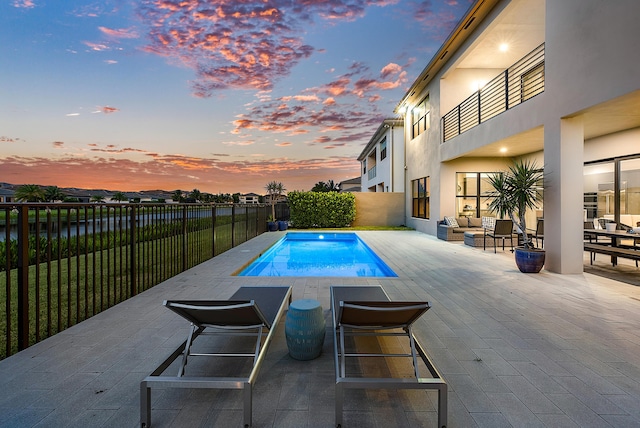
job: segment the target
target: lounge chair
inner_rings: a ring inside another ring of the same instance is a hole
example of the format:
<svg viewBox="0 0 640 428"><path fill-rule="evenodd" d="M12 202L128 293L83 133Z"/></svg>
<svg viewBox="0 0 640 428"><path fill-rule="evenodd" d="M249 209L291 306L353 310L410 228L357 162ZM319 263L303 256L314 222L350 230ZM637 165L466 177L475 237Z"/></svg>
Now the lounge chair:
<svg viewBox="0 0 640 428"><path fill-rule="evenodd" d="M438 427L445 427L447 423L447 385L412 332L412 324L430 308L429 302L391 301L380 285L376 286L331 286L331 301L334 341L334 359L336 374L335 420L337 428L342 426L344 389L434 389L438 391ZM400 357L411 358L414 370L413 377L396 378L388 377L374 377L354 376L347 374L346 359L352 357L356 358L373 357ZM354 353L346 351L345 338L354 336L404 336L409 340L410 354L379 353ZM421 378L418 366L418 354L432 377Z"/></svg>
<svg viewBox="0 0 640 428"><path fill-rule="evenodd" d="M140 405L141 427L151 427L151 387L170 388L218 389L242 389L244 401L244 425L249 428L252 424L252 388L256 380L260 367L279 321L291 300L291 287L275 286L259 286L255 287L242 287L228 300L200 300L164 301L165 306L191 322L191 326L186 340L149 376L140 383ZM188 359L198 356L245 358L253 358L253 364L248 377L209 376L184 376ZM192 353L191 348L195 339L202 335L221 335L234 337L243 336L253 336L256 340L254 352L248 353L229 352L223 353ZM180 357L182 357L176 376L164 375L170 365ZM214 331L203 331L211 327Z"/></svg>

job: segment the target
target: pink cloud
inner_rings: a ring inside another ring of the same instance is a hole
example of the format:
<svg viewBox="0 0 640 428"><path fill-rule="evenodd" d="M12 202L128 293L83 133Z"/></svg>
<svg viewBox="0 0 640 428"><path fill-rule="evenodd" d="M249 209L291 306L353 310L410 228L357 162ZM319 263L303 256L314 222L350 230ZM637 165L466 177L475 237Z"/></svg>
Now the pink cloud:
<svg viewBox="0 0 640 428"><path fill-rule="evenodd" d="M33 0L14 0L13 5L14 7L19 8L31 8L35 7L35 4Z"/></svg>
<svg viewBox="0 0 640 428"><path fill-rule="evenodd" d="M131 29L132 28L126 29L113 29L106 27L99 26L99 29L102 33L110 37L122 39L133 39L139 37L135 30Z"/></svg>
<svg viewBox="0 0 640 428"><path fill-rule="evenodd" d="M197 0L143 0L139 8L139 14L148 25L148 43L146 51L179 61L195 71L196 77L192 83L194 96L209 97L214 91L229 88L238 88L264 90L270 89L275 81L287 75L295 65L312 54L315 48L304 43L300 34L304 34L304 27L313 24L315 19L332 20L352 20L364 15L367 7L392 5L396 1L374 0L330 0L321 2L316 0L274 0L267 2L254 2L230 0L212 0L205 2Z"/></svg>
<svg viewBox="0 0 640 428"><path fill-rule="evenodd" d="M107 114L111 114L119 111L119 109L114 107L106 106L104 106L100 108L103 113Z"/></svg>
<svg viewBox="0 0 640 428"><path fill-rule="evenodd" d="M96 43L87 41L83 41L82 43L89 47L91 50L96 51L103 51L110 50L110 48L107 44L103 43Z"/></svg>

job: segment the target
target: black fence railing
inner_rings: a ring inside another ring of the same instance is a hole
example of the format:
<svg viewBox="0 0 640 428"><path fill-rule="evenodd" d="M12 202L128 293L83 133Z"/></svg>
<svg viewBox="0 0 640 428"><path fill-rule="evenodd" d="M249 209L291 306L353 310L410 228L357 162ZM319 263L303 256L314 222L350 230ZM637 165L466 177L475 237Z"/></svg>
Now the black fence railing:
<svg viewBox="0 0 640 428"><path fill-rule="evenodd" d="M513 65L489 82L482 88L442 117L443 143L491 118L543 92L545 85L544 63L545 57L545 47L543 43Z"/></svg>
<svg viewBox="0 0 640 428"><path fill-rule="evenodd" d="M0 205L0 302L6 302L0 308L0 360L90 317L266 231L271 205L255 204L79 204L9 203ZM276 204L277 219L288 219L288 205Z"/></svg>

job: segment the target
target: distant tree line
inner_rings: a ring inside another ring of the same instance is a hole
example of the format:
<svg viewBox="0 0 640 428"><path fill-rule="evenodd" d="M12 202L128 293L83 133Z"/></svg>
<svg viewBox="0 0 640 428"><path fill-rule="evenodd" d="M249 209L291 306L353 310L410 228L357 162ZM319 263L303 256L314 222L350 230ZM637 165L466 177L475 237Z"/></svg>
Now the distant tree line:
<svg viewBox="0 0 640 428"><path fill-rule="evenodd" d="M338 185L335 184L333 180L328 180L327 182L321 181L315 184L313 188L310 190L313 192L337 192L340 190Z"/></svg>
<svg viewBox="0 0 640 428"><path fill-rule="evenodd" d="M59 187L55 186L42 187L35 184L26 184L20 186L15 190L14 197L17 202L79 202L78 198L65 194ZM172 195L172 200L176 202L185 203L240 203L240 193L226 193L214 194L201 192L197 189L194 189L190 192L185 192L181 190L175 190ZM128 201L136 203L141 203L140 198L129 198L122 192L118 191L111 196L110 200L119 202ZM91 195L90 201L96 203L102 203L106 201L106 196L102 195ZM156 202L164 203L166 199L160 199ZM264 202L264 198L260 195L260 202Z"/></svg>

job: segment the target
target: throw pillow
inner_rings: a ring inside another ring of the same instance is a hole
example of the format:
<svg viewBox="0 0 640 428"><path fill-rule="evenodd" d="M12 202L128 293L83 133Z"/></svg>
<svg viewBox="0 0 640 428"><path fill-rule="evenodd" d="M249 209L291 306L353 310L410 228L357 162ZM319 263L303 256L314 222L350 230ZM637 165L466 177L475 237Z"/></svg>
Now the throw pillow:
<svg viewBox="0 0 640 428"><path fill-rule="evenodd" d="M495 226L495 217L482 217L481 219L482 227L485 229L493 229Z"/></svg>
<svg viewBox="0 0 640 428"><path fill-rule="evenodd" d="M451 227L459 227L459 225L457 221L454 217L446 216L444 218L446 224Z"/></svg>
<svg viewBox="0 0 640 428"><path fill-rule="evenodd" d="M463 227L465 228L469 227L469 221L468 217L460 217L456 218L456 220L458 223L459 227Z"/></svg>
<svg viewBox="0 0 640 428"><path fill-rule="evenodd" d="M478 218L470 217L468 221L470 227L482 227L482 225L481 218Z"/></svg>

